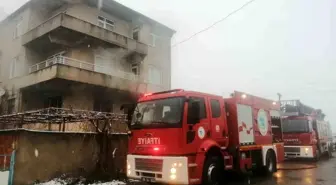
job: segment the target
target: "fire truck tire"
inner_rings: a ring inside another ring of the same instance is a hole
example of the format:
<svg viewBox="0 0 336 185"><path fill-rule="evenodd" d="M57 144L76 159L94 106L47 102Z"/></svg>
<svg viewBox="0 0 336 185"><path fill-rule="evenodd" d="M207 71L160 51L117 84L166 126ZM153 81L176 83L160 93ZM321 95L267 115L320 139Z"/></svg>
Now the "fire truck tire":
<svg viewBox="0 0 336 185"><path fill-rule="evenodd" d="M264 175L272 175L275 171L276 173L277 163L276 165L276 160L274 152L273 153L270 149L268 152L267 150L266 159L266 165L263 169Z"/></svg>
<svg viewBox="0 0 336 185"><path fill-rule="evenodd" d="M220 157L214 156L208 156L204 164L203 173L203 178L202 176L203 181L202 185L222 185L223 183L223 179L222 174L224 171L224 166L222 161L221 163Z"/></svg>

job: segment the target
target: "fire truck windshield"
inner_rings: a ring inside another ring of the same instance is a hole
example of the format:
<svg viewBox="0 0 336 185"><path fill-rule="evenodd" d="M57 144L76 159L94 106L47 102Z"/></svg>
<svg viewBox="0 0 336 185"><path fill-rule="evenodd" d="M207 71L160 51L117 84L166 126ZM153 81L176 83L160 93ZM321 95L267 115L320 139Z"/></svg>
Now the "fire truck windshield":
<svg viewBox="0 0 336 185"><path fill-rule="evenodd" d="M282 125L284 134L285 133L307 133L311 131L311 128L309 124L308 120L283 120Z"/></svg>
<svg viewBox="0 0 336 185"><path fill-rule="evenodd" d="M185 98L183 97L172 97L174 98L169 98L153 100L138 103L135 109L132 120L130 129L154 128L174 128L181 127L181 125L183 106Z"/></svg>

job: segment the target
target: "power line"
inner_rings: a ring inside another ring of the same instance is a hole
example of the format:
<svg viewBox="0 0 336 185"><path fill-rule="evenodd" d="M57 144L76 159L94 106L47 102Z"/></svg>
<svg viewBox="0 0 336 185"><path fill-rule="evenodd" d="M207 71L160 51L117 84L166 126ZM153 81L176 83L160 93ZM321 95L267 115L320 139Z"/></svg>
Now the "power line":
<svg viewBox="0 0 336 185"><path fill-rule="evenodd" d="M256 0L251 0L247 2L237 9L233 11L226 16L217 21L209 26L195 33L189 37L171 46L172 47L174 47L178 45L188 41L197 35L210 29L219 23L226 20L228 18L234 14L238 12Z"/></svg>

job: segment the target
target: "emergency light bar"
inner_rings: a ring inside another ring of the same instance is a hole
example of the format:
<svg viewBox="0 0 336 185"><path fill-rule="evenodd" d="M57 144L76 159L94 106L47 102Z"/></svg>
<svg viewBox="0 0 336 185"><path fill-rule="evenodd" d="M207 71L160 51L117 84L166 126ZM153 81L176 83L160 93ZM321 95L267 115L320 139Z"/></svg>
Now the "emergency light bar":
<svg viewBox="0 0 336 185"><path fill-rule="evenodd" d="M184 91L183 89L174 89L172 90L164 91L152 93L145 93L144 96L155 95L161 94L172 93Z"/></svg>

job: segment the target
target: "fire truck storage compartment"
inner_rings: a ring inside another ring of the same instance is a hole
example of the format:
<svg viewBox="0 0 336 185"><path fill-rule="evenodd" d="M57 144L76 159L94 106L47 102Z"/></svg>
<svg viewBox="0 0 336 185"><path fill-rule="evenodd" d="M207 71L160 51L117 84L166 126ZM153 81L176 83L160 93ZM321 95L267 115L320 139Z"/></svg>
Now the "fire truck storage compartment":
<svg viewBox="0 0 336 185"><path fill-rule="evenodd" d="M227 113L227 117L230 142L229 146L232 147L236 146L253 145L265 145L273 143L272 129L273 121L277 123L273 125L281 127L280 118L280 105L273 101L242 93L236 91L231 98L224 99ZM282 141L282 134L280 131L277 136L279 141Z"/></svg>

